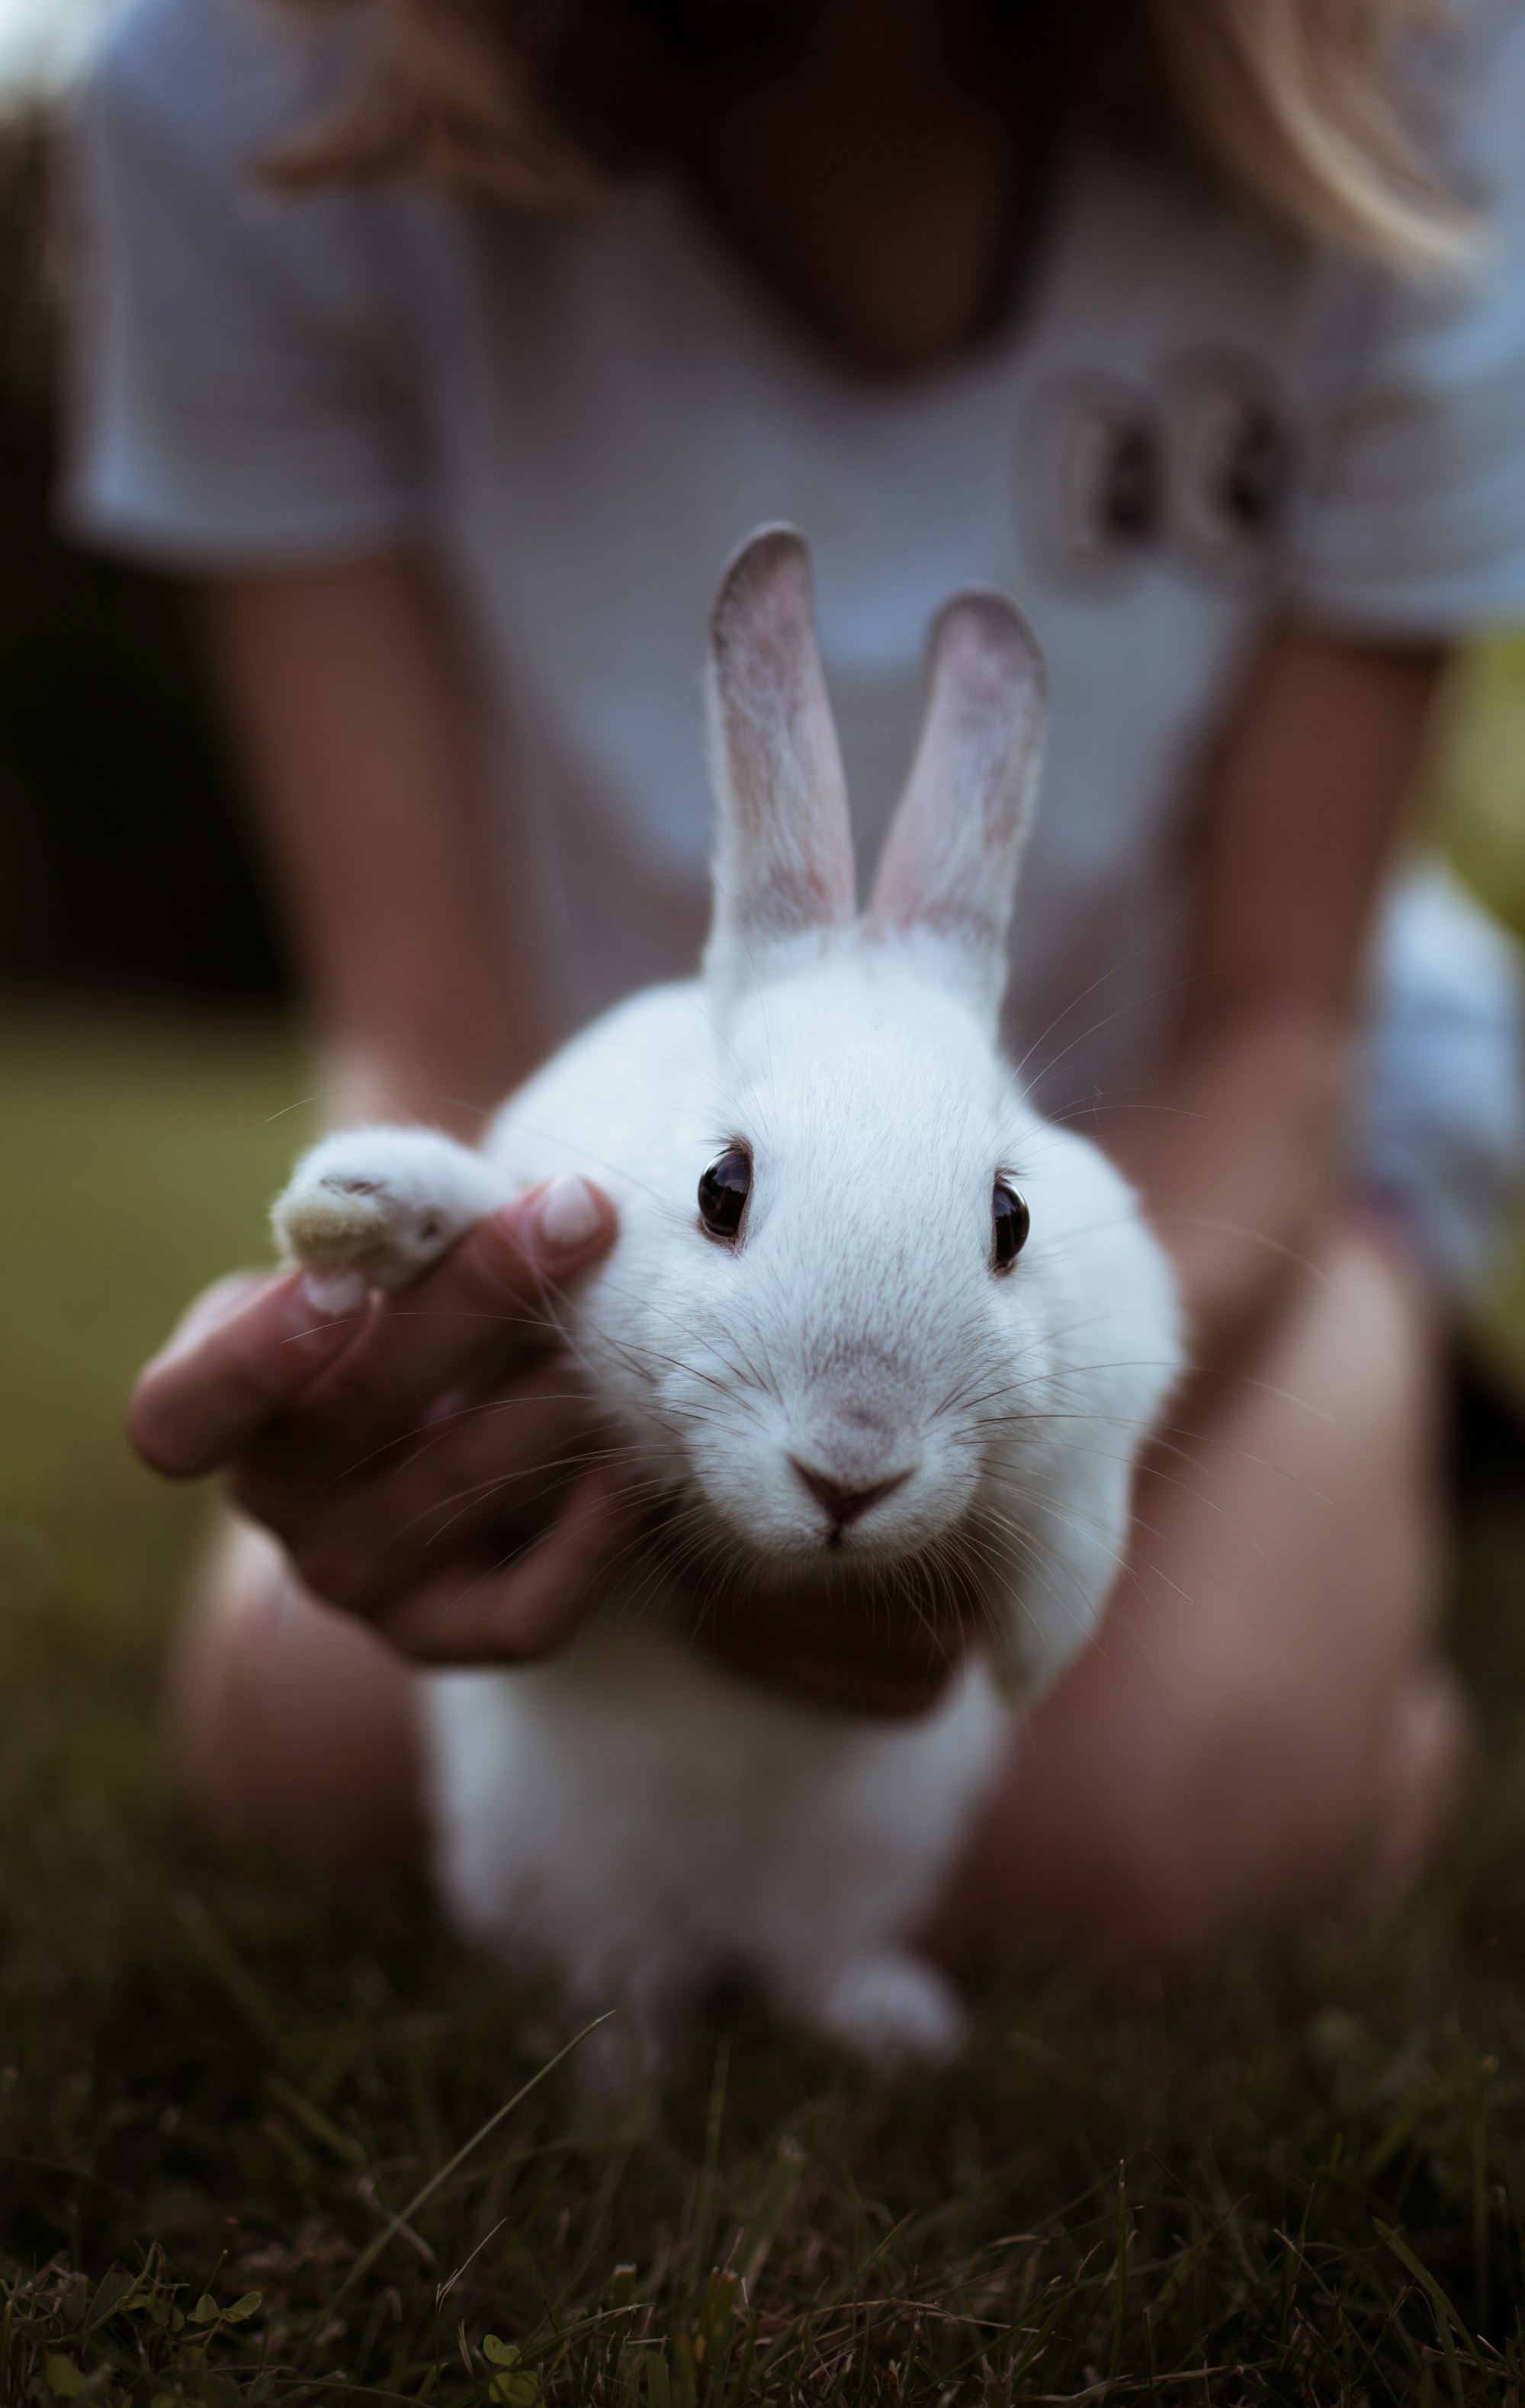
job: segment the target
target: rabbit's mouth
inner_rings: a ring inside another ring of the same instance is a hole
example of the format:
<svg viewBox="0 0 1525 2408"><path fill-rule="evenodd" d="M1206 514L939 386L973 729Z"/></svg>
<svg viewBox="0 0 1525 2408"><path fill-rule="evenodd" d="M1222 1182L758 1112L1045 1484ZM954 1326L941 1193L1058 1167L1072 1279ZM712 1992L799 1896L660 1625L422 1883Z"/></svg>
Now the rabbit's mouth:
<svg viewBox="0 0 1525 2408"><path fill-rule="evenodd" d="M679 1621L727 1660L790 1684L791 1664L819 1677L839 1670L845 1697L866 1681L874 1689L916 1691L919 1712L970 1648L994 1624L1002 1582L987 1540L974 1526L897 1555L821 1545L812 1556L761 1555L707 1519L704 1527L679 1515L656 1535Z"/></svg>

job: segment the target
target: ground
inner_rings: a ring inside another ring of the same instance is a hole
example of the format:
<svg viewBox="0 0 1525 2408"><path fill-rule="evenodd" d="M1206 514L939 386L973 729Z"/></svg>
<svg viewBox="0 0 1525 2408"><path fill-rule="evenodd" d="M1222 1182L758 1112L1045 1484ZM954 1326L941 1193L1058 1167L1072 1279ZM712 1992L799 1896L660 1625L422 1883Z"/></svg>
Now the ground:
<svg viewBox="0 0 1525 2408"><path fill-rule="evenodd" d="M156 1716L162 1646L207 1499L159 1486L134 1467L119 1432L128 1374L195 1280L263 1252L262 1210L301 1135L308 1068L278 1026L12 1008L0 1025L0 2401L569 2402L837 2402L1518 2401L1525 2388L1525 1498L1475 1498L1459 1534L1454 1642L1487 1734L1484 1774L1461 1842L1415 1905L1388 1931L1251 1949L1163 1997L1100 1996L1033 1968L976 1991L974 2044L945 2074L891 2084L739 2005L701 2031L659 2093L595 2105L562 2065L553 2003L520 1993L448 1940L421 1892L349 1899L199 1841L173 1794Z"/></svg>

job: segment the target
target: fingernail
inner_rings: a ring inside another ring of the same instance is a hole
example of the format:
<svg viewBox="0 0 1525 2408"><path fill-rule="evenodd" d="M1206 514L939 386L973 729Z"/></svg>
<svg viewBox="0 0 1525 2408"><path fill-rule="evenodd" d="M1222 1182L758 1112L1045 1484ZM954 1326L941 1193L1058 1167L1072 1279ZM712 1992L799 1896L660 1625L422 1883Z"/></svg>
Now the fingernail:
<svg viewBox="0 0 1525 2408"><path fill-rule="evenodd" d="M294 1293L293 1302L299 1322L303 1314L325 1322L353 1317L363 1309L369 1289L363 1276L352 1270L328 1273L308 1273Z"/></svg>
<svg viewBox="0 0 1525 2408"><path fill-rule="evenodd" d="M548 1247L568 1253L588 1244L598 1233L602 1225L598 1205L586 1181L574 1174L561 1174L549 1182L540 1200L537 1216L540 1234Z"/></svg>

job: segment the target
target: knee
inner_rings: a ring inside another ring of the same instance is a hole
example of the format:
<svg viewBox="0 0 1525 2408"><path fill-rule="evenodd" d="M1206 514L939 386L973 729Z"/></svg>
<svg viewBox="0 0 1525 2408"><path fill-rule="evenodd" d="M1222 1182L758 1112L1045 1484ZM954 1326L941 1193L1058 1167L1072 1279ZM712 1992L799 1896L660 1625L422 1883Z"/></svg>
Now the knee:
<svg viewBox="0 0 1525 2408"><path fill-rule="evenodd" d="M1127 1813L1114 1816L1106 1874L1111 1943L1118 1954L1166 1963L1201 1956L1237 1928L1286 1926L1324 1910L1343 1894L1381 1834L1392 1803L1396 1725L1418 1675L1347 1700L1340 1713L1325 1713L1299 1684L1269 1681L1204 1698L1176 1731L1170 1757L1130 1786Z"/></svg>
<svg viewBox="0 0 1525 2408"><path fill-rule="evenodd" d="M414 1685L405 1667L368 1630L302 1598L272 1543L244 1524L226 1531L190 1604L172 1662L169 1700L172 1733L191 1802L220 1835L266 1844L283 1855L343 1871L386 1863L416 1851L421 1824L422 1764Z"/></svg>
<svg viewBox="0 0 1525 2408"><path fill-rule="evenodd" d="M1225 1727L1209 1746L1187 1744L1153 1794L1133 1792L1127 1813L1115 1816L1090 1835L1089 1879L1076 1885L1078 1918L1072 1929L1082 1953L1104 1964L1177 1966L1207 1955L1235 1923L1260 1921L1271 1903L1268 1857L1298 1854L1284 1797L1273 1798L1246 1770L1245 1740L1263 1742L1264 1732L1244 1733L1238 1748ZM1316 1878L1316 1868L1303 1851L1307 1880Z"/></svg>
<svg viewBox="0 0 1525 2408"><path fill-rule="evenodd" d="M1164 1963L1179 1962L1205 1953L1237 1920L1257 1915L1263 1903L1269 1857L1306 1853L1302 1784L1288 1770L1298 1763L1306 1734L1280 1698L1230 1694L1202 1698L1176 1723L1168 1752L1145 1751L1099 1834L1100 1953Z"/></svg>
<svg viewBox="0 0 1525 2408"><path fill-rule="evenodd" d="M1205 1956L1220 1936L1229 1908L1221 1873L1190 1817L1155 1815L1146 1828L1120 1833L1097 1867L1093 1914L1088 1928L1074 1932L1081 1956L1104 1968L1181 1968Z"/></svg>

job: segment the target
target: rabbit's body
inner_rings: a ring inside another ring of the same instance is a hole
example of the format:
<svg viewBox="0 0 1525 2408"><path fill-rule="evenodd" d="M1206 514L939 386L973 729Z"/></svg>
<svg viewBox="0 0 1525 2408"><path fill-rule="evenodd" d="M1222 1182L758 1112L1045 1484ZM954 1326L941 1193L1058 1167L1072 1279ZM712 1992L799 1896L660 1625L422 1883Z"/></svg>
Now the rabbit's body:
<svg viewBox="0 0 1525 2408"><path fill-rule="evenodd" d="M331 1277L355 1266L375 1284L401 1284L487 1209L563 1170L595 1176L619 1207L619 1240L565 1305L567 1344L634 1482L666 1500L663 1538L629 1558L585 1633L550 1665L429 1681L440 1881L461 1922L507 1952L551 1958L589 2005L623 1992L651 2039L718 1977L749 1975L785 2007L871 2044L945 2045L957 2027L952 1994L905 1947L1010 1740L1011 1701L1042 1686L1093 1630L1125 1546L1133 1468L1179 1361L1171 1277L1123 1180L1092 1144L1035 1116L993 1039L1002 946L1042 702L1026 635L1007 607L981 597L945 613L927 731L866 924L855 919L846 821L794 539L766 536L743 555L723 594L715 638L722 777L717 922L704 979L635 996L563 1050L507 1105L477 1154L425 1131L352 1131L310 1154L277 1212L287 1248ZM902 1723L830 1711L763 1691L723 1671L692 1635L707 1592L742 1582L861 1595L864 1609L957 1603L987 1634L932 1714ZM733 1185L695 1210L695 1178L708 1164Z"/></svg>
<svg viewBox="0 0 1525 2408"><path fill-rule="evenodd" d="M622 1999L648 2045L664 2039L708 1986L736 1977L754 1983L779 2007L875 2051L896 2046L937 2051L957 2036L957 2008L943 1980L906 1953L906 1942L994 1770L1008 1721L984 1667L973 1662L929 1717L892 1723L807 1709L729 1676L653 1613L649 1596L629 1614L617 1586L604 1613L561 1658L526 1671L435 1675L428 1684L439 1882L460 1926L514 1960L557 1967L576 2004L591 2012Z"/></svg>

